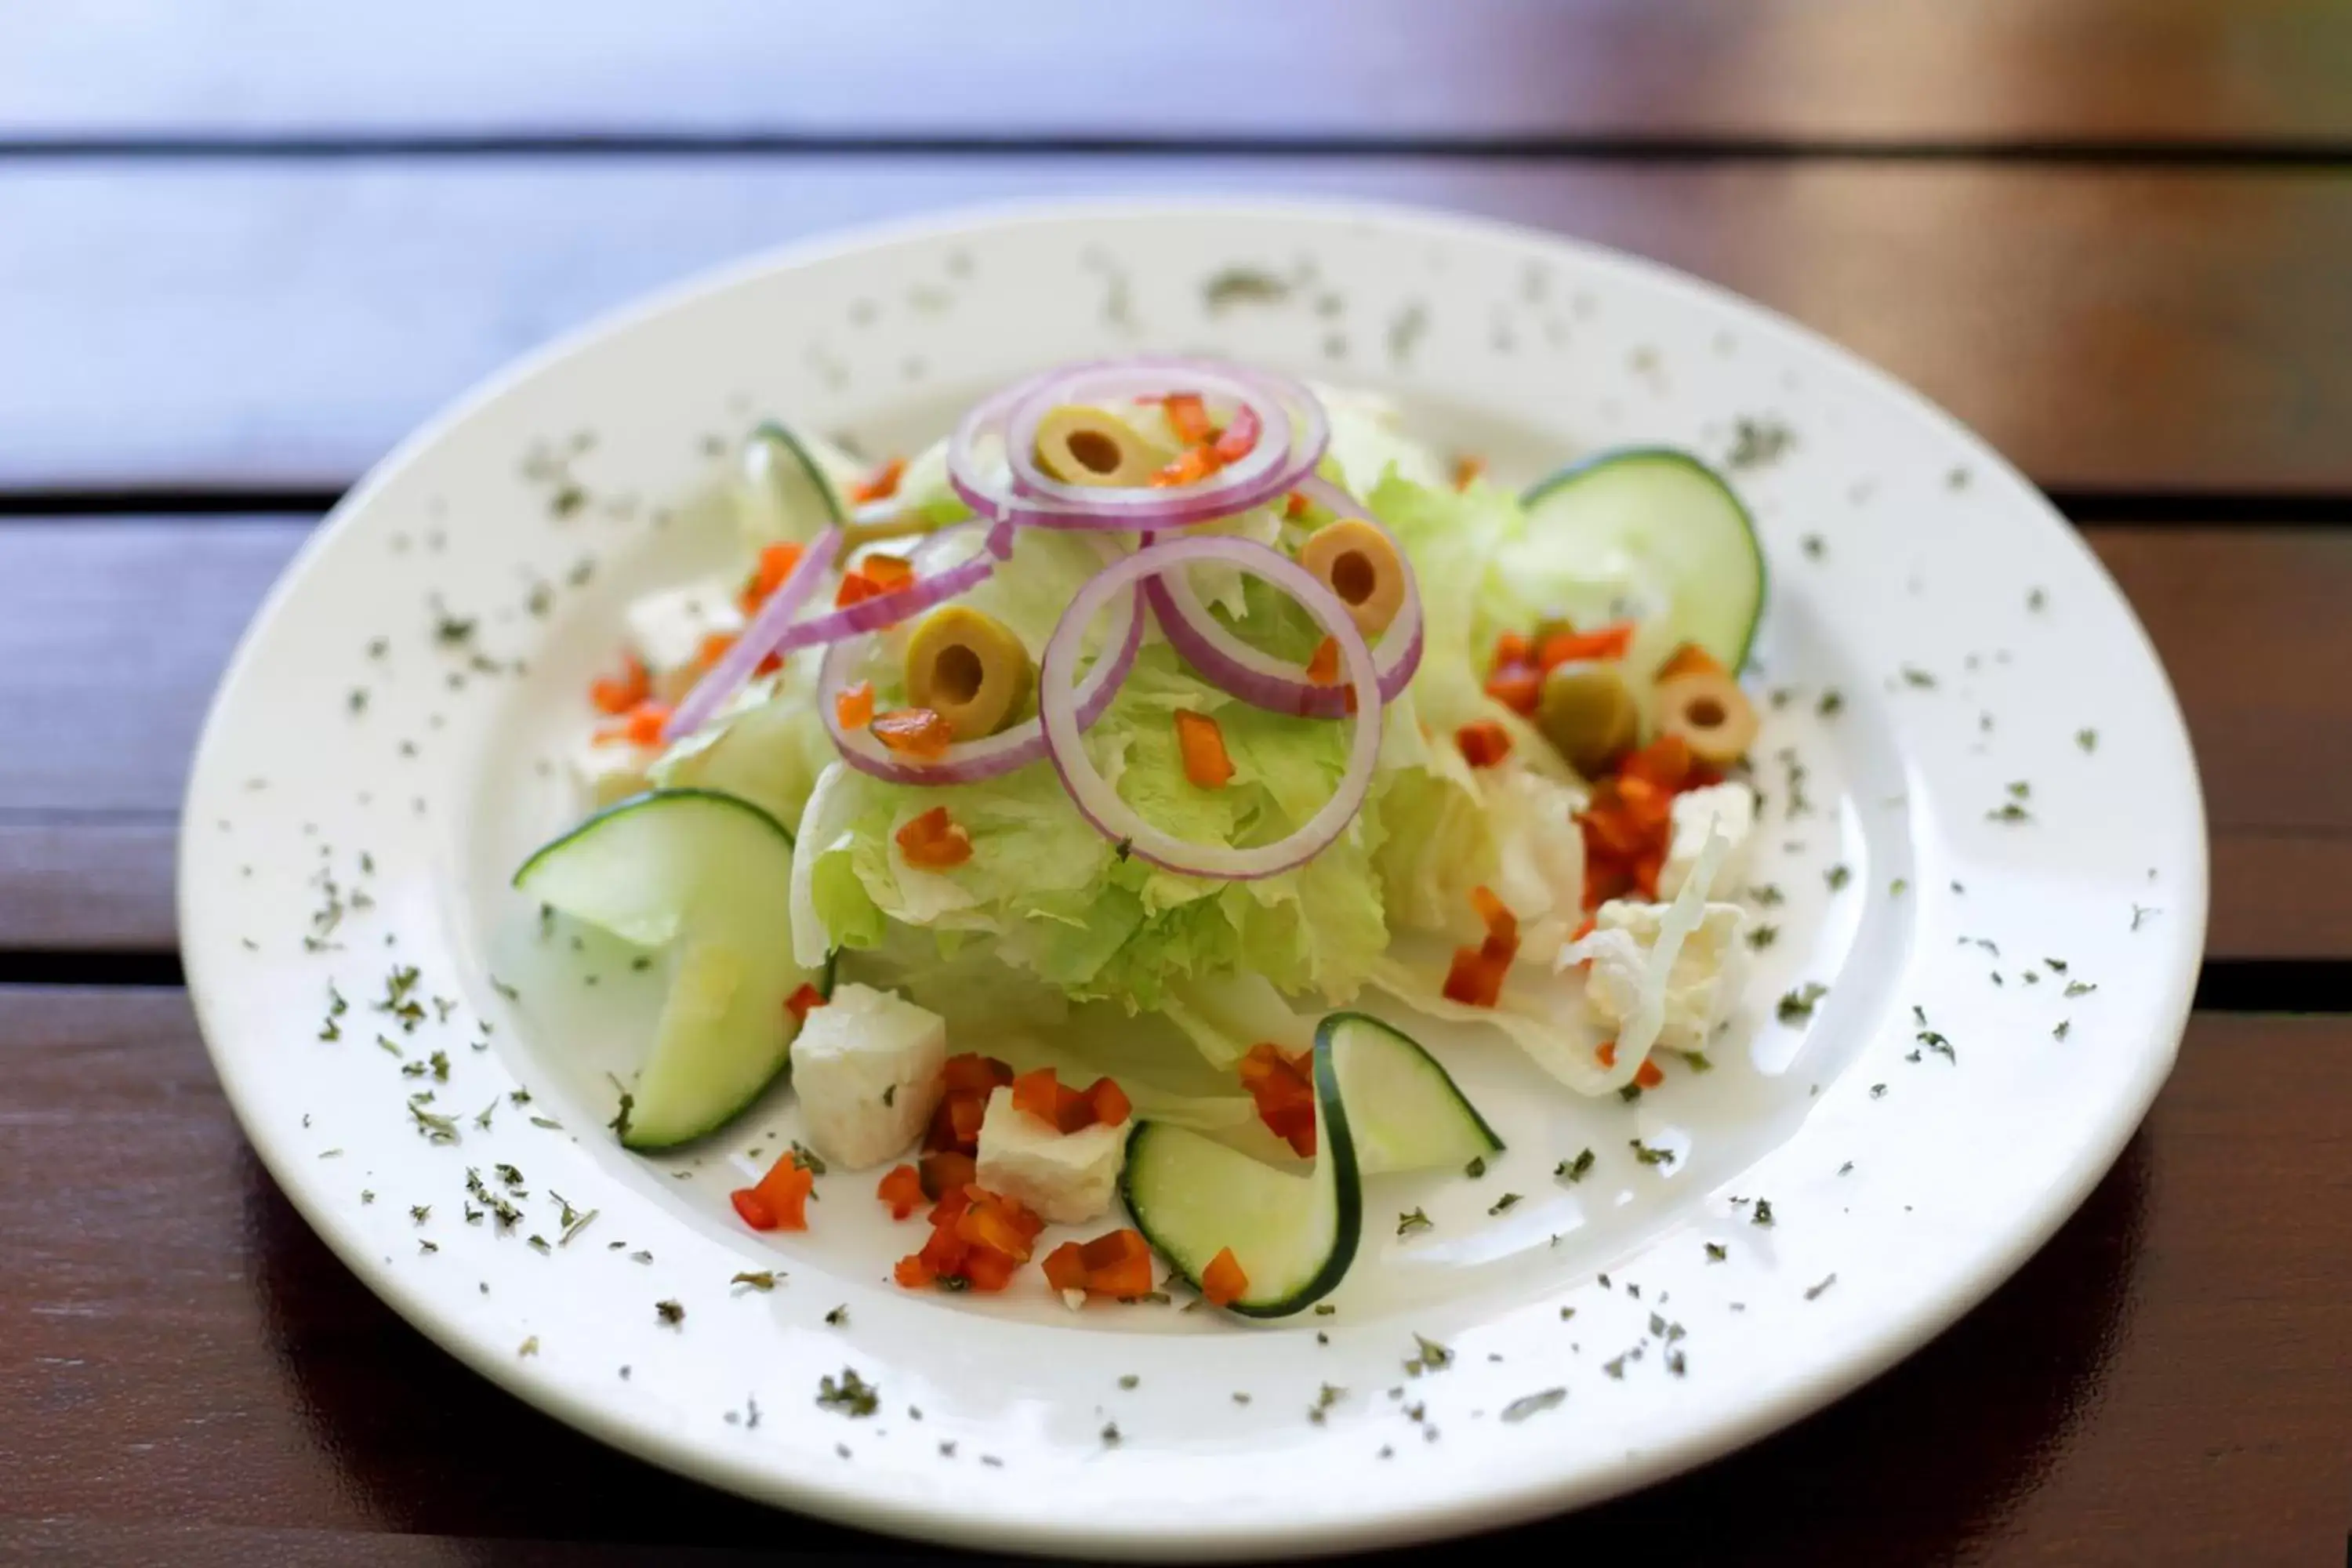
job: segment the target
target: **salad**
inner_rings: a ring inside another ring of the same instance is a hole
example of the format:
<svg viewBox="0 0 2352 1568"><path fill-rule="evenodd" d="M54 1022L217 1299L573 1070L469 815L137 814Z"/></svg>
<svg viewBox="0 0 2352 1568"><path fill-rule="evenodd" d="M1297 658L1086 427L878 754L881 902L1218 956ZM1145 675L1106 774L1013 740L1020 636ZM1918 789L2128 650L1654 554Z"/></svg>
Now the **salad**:
<svg viewBox="0 0 2352 1568"><path fill-rule="evenodd" d="M1340 1282L1358 1251L1366 1183L1390 1172L1475 1165L1502 1143L1404 1021L1444 1019L1527 1055L1568 1094L1633 1096L1695 1065L1739 994L1744 911L1727 897L1758 804L1744 773L1758 719L1738 682L1765 598L1761 554L1737 496L1697 458L1662 447L1601 453L1514 496L1415 441L1386 402L1223 362L1144 358L1060 367L1002 388L930 448L873 468L807 432L761 426L722 498L741 548L736 570L638 598L575 765L594 810L516 872L527 897L665 956L667 995L643 1066L613 1122L625 1146L656 1152L710 1135L790 1081L801 1138L732 1203L752 1230L807 1228L819 1171L880 1171L877 1198L909 1227L901 1286L994 1292L1036 1271L1070 1304L1153 1296L1171 1273L1216 1307L1260 1318L1301 1311Z"/></svg>

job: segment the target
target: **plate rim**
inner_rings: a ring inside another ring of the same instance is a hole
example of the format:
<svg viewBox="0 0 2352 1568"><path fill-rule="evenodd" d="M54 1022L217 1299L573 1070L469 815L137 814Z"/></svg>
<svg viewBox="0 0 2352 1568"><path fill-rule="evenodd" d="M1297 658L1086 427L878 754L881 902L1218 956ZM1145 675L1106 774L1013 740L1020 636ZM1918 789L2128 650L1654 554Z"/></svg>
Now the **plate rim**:
<svg viewBox="0 0 2352 1568"><path fill-rule="evenodd" d="M1204 222L1307 219L1368 225L1438 237L1548 247L1768 324L1861 378L1874 398L1894 401L2019 485L2021 498L2113 594L2164 699L2168 744L2181 770L2194 853L2182 857L2166 923L2171 935L2162 987L2150 990L2158 1024L2142 1044L2133 1074L2037 1201L2021 1208L1964 1275L1906 1310L1884 1312L1815 1377L1751 1396L1679 1439L1611 1464L1462 1492L1340 1523L1217 1525L1213 1520L1178 1540L1033 1512L1011 1528L992 1521L1000 1547L1054 1555L1160 1559L1317 1554L1417 1543L1528 1522L1632 1492L1726 1457L1842 1399L1923 1348L2005 1284L2078 1211L2136 1133L2175 1063L2190 1014L2209 916L2210 847L2201 777L2176 689L2145 626L2105 564L2042 492L1981 435L1890 372L1771 307L1663 262L1556 230L1433 205L1202 191L1158 195L1021 200L956 206L825 231L718 264L624 301L499 366L447 401L382 456L319 521L250 616L209 700L183 796L174 909L186 992L210 1060L241 1131L279 1190L315 1234L371 1291L434 1344L499 1387L575 1430L668 1472L763 1503L866 1530L957 1547L960 1521L805 1468L712 1455L655 1427L614 1419L570 1378L537 1373L435 1305L333 1222L331 1207L294 1174L310 1167L255 1115L233 1048L222 1043L195 941L202 884L191 872L193 810L202 781L218 768L219 712L249 675L263 634L355 517L428 450L511 390L598 343L679 308L776 273L877 247L1006 228L1186 216Z"/></svg>

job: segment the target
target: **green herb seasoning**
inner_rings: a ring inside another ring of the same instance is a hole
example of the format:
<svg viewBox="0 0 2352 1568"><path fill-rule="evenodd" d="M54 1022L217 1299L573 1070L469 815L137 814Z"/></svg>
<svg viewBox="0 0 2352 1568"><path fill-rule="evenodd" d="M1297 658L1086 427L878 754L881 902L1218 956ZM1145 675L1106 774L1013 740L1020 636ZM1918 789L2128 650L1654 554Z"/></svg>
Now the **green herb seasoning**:
<svg viewBox="0 0 2352 1568"><path fill-rule="evenodd" d="M1556 1386L1515 1399L1503 1408L1500 1418L1507 1424L1517 1424L1534 1415L1559 1406L1568 1397L1565 1387Z"/></svg>
<svg viewBox="0 0 2352 1568"><path fill-rule="evenodd" d="M1555 1177L1571 1184L1580 1182L1594 1165L1596 1158L1594 1151L1588 1147L1571 1160L1563 1160L1555 1166Z"/></svg>
<svg viewBox="0 0 2352 1568"><path fill-rule="evenodd" d="M1233 266L1214 273L1202 286L1202 305L1213 315L1241 305L1271 305L1282 303L1290 297L1292 287L1288 280L1262 268L1245 266Z"/></svg>
<svg viewBox="0 0 2352 1568"><path fill-rule="evenodd" d="M1725 466L1736 471L1762 468L1775 462L1784 455L1795 440L1794 432L1783 421L1769 416L1759 418L1739 417L1734 424L1734 445L1725 459ZM1807 555L1819 557L1818 536L1807 536L1815 542L1806 545Z"/></svg>
<svg viewBox="0 0 2352 1568"><path fill-rule="evenodd" d="M1433 1222L1430 1220L1423 1208L1418 1207L1399 1215L1395 1234L1401 1237L1434 1228Z"/></svg>
<svg viewBox="0 0 2352 1568"><path fill-rule="evenodd" d="M740 1271L731 1278L730 1285L738 1285L760 1291L772 1291L775 1287L780 1277L777 1271L772 1270Z"/></svg>
<svg viewBox="0 0 2352 1568"><path fill-rule="evenodd" d="M655 1306L657 1321L665 1326L677 1326L681 1324L686 1315L686 1309L677 1300L666 1299L656 1301Z"/></svg>
<svg viewBox="0 0 2352 1568"><path fill-rule="evenodd" d="M1801 987L1784 994L1776 1005L1776 1017L1781 1024L1793 1026L1810 1021L1820 1000L1828 994L1828 986L1817 982L1807 982Z"/></svg>
<svg viewBox="0 0 2352 1568"><path fill-rule="evenodd" d="M1724 1261L1727 1258L1727 1248L1721 1244L1711 1242L1704 1244L1704 1249L1706 1259L1709 1263L1717 1263Z"/></svg>
<svg viewBox="0 0 2352 1568"><path fill-rule="evenodd" d="M1644 1165L1672 1165L1677 1157L1673 1150L1662 1147L1646 1145L1638 1139L1629 1140L1629 1145L1634 1152L1638 1162Z"/></svg>
<svg viewBox="0 0 2352 1568"><path fill-rule="evenodd" d="M845 1367L838 1380L829 1374L821 1378L818 1394L814 1402L818 1407L852 1418L870 1417L878 1408L878 1390L867 1383L853 1369Z"/></svg>
<svg viewBox="0 0 2352 1568"><path fill-rule="evenodd" d="M1486 1211L1489 1216L1498 1216L1507 1212L1522 1201L1522 1194L1507 1192L1500 1195L1496 1203Z"/></svg>

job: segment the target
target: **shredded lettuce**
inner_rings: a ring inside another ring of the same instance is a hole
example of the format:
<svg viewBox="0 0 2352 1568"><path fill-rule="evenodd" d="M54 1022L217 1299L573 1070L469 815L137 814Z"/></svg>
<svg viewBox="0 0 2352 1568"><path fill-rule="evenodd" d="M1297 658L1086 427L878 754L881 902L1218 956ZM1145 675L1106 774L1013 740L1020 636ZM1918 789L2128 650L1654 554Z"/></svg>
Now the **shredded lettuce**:
<svg viewBox="0 0 2352 1568"><path fill-rule="evenodd" d="M732 795L758 805L788 827L799 820L818 774L838 756L814 708L815 650L790 658L784 669L749 685L701 730L680 739L656 756L646 771L650 783L660 788L705 788Z"/></svg>
<svg viewBox="0 0 2352 1568"><path fill-rule="evenodd" d="M973 784L924 789L877 781L840 763L814 713L814 657L798 657L654 764L657 783L726 789L797 826L792 906L795 955L808 965L840 949L957 1021L1072 1050L1066 1012L1103 1007L1156 1029L1157 1048L1223 1071L1262 1038L1301 1049L1319 1005L1347 1002L1369 983L1444 1016L1438 978L1396 955L1409 932L1441 949L1463 931L1475 886L1491 885L1526 921L1573 920L1583 889L1579 785L1523 725L1509 763L1474 771L1451 740L1462 723L1507 716L1482 689L1494 637L1570 602L1613 604L1618 584L1542 549L1512 496L1481 484L1458 493L1378 400L1334 398L1334 462L1408 552L1423 602L1425 654L1413 685L1384 710L1380 764L1362 811L1337 842L1291 872L1243 883L1180 876L1121 855L1084 820L1045 763ZM1201 844L1256 845L1284 837L1318 811L1344 773L1349 725L1265 713L1205 683L1150 628L1133 670L1085 742L1096 764L1130 806L1170 833ZM962 601L1003 622L1035 657L1102 556L1084 536L1025 530L1012 560ZM1294 604L1238 572L1202 571L1194 580L1204 600L1260 646L1304 662L1321 633ZM1489 1017L1574 1088L1598 1070L1549 995ZM1235 771L1225 788L1202 791L1186 779L1171 715L1188 709L1215 717ZM972 858L943 871L908 865L896 840L907 822L940 805L972 837ZM909 462L899 494L909 509L941 522L967 516L947 486L943 443ZM903 699L904 628L878 637L863 670L885 705ZM1286 531L1278 510L1265 508L1214 527L1271 543ZM747 534L800 526L762 515L774 489L740 498ZM821 467L849 461L815 445Z"/></svg>

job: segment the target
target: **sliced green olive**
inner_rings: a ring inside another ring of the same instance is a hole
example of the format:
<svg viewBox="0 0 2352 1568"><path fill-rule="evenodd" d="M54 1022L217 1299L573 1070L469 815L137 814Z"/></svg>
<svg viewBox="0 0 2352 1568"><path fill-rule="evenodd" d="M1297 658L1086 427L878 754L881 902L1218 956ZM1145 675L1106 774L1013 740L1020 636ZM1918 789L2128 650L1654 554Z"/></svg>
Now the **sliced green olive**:
<svg viewBox="0 0 2352 1568"><path fill-rule="evenodd" d="M1720 671L1704 670L1679 675L1659 682L1654 688L1659 731L1682 736L1696 758L1715 767L1725 767L1743 757L1756 738L1759 725L1754 709L1735 681Z"/></svg>
<svg viewBox="0 0 2352 1568"><path fill-rule="evenodd" d="M1637 706L1620 668L1614 661L1572 661L1555 666L1544 678L1535 721L1539 731L1578 772L1589 778L1600 776L1635 743L1639 724Z"/></svg>
<svg viewBox="0 0 2352 1568"><path fill-rule="evenodd" d="M967 606L950 605L929 613L912 632L907 650L906 686L913 704L938 712L949 724L959 742L995 733L1012 721L1032 689L1033 670L1029 655L1020 640L998 620Z"/></svg>
<svg viewBox="0 0 2352 1568"><path fill-rule="evenodd" d="M1310 535L1299 552L1298 563L1323 582L1348 609L1359 630L1370 638L1384 631L1402 606L1405 589L1405 568L1393 543L1383 531L1362 519L1344 519L1325 525Z"/></svg>
<svg viewBox="0 0 2352 1568"><path fill-rule="evenodd" d="M1062 405L1049 410L1040 422L1035 440L1035 459L1046 473L1064 483L1090 486L1143 488L1171 458L1127 424L1102 410L1080 405Z"/></svg>

